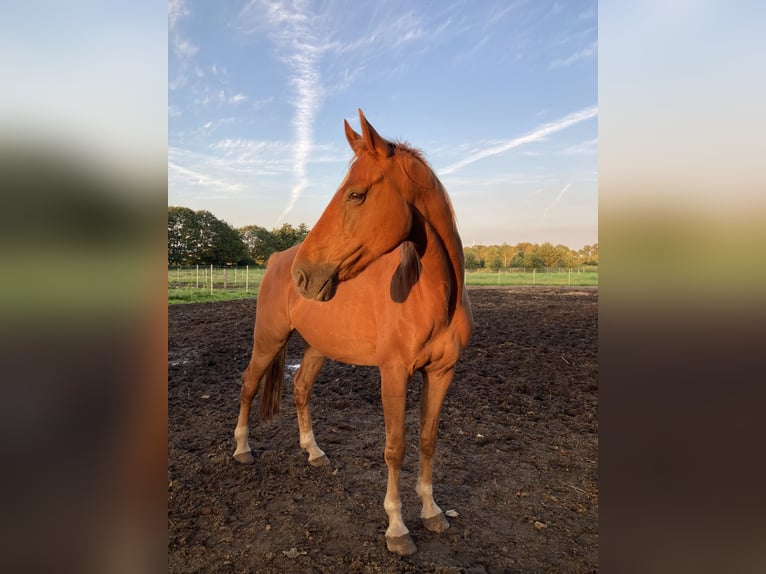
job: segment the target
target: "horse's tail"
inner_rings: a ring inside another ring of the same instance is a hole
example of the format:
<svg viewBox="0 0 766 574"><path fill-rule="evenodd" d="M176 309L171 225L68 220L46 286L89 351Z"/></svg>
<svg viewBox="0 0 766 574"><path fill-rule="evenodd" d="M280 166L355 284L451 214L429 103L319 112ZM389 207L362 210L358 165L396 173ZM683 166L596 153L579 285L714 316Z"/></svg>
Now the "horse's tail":
<svg viewBox="0 0 766 574"><path fill-rule="evenodd" d="M263 377L259 406L259 416L261 421L265 422L271 419L280 412L280 406L284 375L284 370L287 345L285 344L275 356Z"/></svg>

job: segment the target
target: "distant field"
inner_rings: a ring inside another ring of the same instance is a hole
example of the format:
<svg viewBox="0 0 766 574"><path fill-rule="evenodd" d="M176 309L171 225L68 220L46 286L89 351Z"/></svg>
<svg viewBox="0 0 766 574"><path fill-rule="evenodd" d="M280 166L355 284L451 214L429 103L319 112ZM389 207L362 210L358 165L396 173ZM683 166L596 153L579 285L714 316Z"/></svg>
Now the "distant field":
<svg viewBox="0 0 766 574"><path fill-rule="evenodd" d="M265 269L253 267L211 268L207 266L198 267L173 267L168 269L168 304L180 303L220 301L255 297ZM212 289L211 286L211 270L212 272Z"/></svg>
<svg viewBox="0 0 766 574"><path fill-rule="evenodd" d="M212 290L211 286L211 268L207 267L175 268L168 268L168 304L232 300L255 297L265 269L255 268L216 268L212 270ZM471 286L520 286L524 285L555 286L598 286L598 272L590 269L553 269L551 270L483 272L466 272L466 285Z"/></svg>
<svg viewBox="0 0 766 574"><path fill-rule="evenodd" d="M466 285L471 286L504 285L508 286L531 285L560 286L598 286L598 272L592 270L572 269L550 270L520 271L480 272L466 272Z"/></svg>

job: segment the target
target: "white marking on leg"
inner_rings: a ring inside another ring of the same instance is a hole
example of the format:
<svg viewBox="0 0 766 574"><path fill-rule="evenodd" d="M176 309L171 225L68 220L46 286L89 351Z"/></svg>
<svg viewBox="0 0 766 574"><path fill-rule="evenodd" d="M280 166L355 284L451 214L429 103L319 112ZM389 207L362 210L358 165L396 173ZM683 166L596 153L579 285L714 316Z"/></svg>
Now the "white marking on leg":
<svg viewBox="0 0 766 574"><path fill-rule="evenodd" d="M389 524L385 535L389 538L403 536L410 532L404 523L401 512L401 499L399 495L399 479L400 471L389 467L387 488L384 503L384 508L388 516Z"/></svg>
<svg viewBox="0 0 766 574"><path fill-rule="evenodd" d="M320 449L316 443L313 431L301 432L300 435L300 444L301 448L309 453L309 462L325 456L325 453Z"/></svg>
<svg viewBox="0 0 766 574"><path fill-rule="evenodd" d="M248 438L249 430L247 425L242 426L238 426L235 428L234 435L236 443L236 449L234 455L252 452L248 442Z"/></svg>
<svg viewBox="0 0 766 574"><path fill-rule="evenodd" d="M392 538L406 535L410 532L404 523L401 512L401 504L400 500L389 499L388 493L383 504L389 520L389 525L386 531L386 537Z"/></svg>
<svg viewBox="0 0 766 574"><path fill-rule="evenodd" d="M433 488L432 483L426 483L420 479L416 486L416 491L422 501L421 518L426 519L436 516L442 513L442 511L435 502L433 498Z"/></svg>

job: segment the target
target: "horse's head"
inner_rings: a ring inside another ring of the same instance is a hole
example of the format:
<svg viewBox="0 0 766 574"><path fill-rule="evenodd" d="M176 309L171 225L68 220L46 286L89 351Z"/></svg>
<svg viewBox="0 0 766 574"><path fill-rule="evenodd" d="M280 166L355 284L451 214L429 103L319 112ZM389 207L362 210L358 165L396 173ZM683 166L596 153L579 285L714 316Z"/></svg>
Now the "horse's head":
<svg viewBox="0 0 766 574"><path fill-rule="evenodd" d="M413 215L408 190L413 184L406 171L396 167L396 145L382 138L374 129L359 110L362 134L358 134L344 121L346 136L355 156L346 176L325 210L297 252L292 268L292 275L301 294L306 298L324 301L333 297L338 282L353 278L379 257L395 248L408 238L412 225Z"/></svg>

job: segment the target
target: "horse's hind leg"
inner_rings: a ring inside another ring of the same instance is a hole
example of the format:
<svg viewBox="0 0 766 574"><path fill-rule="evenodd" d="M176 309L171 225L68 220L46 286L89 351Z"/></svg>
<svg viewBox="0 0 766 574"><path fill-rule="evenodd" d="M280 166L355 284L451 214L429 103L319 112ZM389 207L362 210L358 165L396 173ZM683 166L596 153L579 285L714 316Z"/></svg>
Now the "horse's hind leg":
<svg viewBox="0 0 766 574"><path fill-rule="evenodd" d="M253 460L248 439L249 430L248 425L252 402L258 390L261 380L273 361L281 359L280 354L287 341L290 331L280 337L272 336L267 337L260 335L260 331L256 328L253 353L249 364L242 377L242 384L240 396L240 409L234 436L236 443L236 448L233 456L239 463L252 464Z"/></svg>
<svg viewBox="0 0 766 574"><path fill-rule="evenodd" d="M307 347L305 351L301 365L294 379L294 397L297 414L300 437L300 447L307 451L309 456L308 462L315 466L324 466L329 462L325 454L316 444L312 427L310 404L309 404L312 388L317 376L324 364L326 357L311 347Z"/></svg>
<svg viewBox="0 0 766 574"><path fill-rule="evenodd" d="M430 531L441 532L449 528L449 524L442 511L436 504L433 498L432 471L433 467L433 459L436 443L439 416L446 393L454 377L454 367L445 371L429 372L424 370L421 397L420 463L416 491L421 498L422 502L421 518L425 527Z"/></svg>

